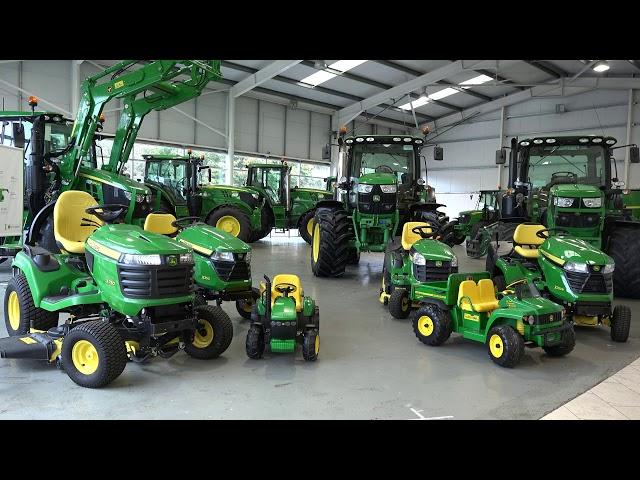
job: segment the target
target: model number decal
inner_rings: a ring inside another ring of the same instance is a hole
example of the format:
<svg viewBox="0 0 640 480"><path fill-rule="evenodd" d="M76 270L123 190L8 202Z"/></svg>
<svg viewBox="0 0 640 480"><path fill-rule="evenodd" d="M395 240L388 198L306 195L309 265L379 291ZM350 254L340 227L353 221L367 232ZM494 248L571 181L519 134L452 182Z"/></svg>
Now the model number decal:
<svg viewBox="0 0 640 480"><path fill-rule="evenodd" d="M115 286L115 281L111 279L106 279L105 282L106 284L111 286Z"/></svg>

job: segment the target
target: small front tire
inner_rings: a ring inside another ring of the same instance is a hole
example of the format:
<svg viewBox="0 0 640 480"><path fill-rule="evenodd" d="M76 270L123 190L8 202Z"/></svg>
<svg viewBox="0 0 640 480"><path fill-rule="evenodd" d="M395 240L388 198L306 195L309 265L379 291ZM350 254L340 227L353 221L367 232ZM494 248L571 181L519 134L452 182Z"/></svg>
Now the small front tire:
<svg viewBox="0 0 640 480"><path fill-rule="evenodd" d="M511 327L507 325L502 325L491 328L487 336L487 350L490 358L497 364L503 367L511 368L518 364L524 354L524 341L521 335Z"/></svg>
<svg viewBox="0 0 640 480"><path fill-rule="evenodd" d="M547 347L543 347L543 350L550 356L558 357L559 356L563 356L568 354L574 349L575 345L575 332L572 325L569 329L565 330L562 334L562 343L558 345Z"/></svg>
<svg viewBox="0 0 640 480"><path fill-rule="evenodd" d="M420 342L432 346L438 346L445 342L450 336L452 331L450 318L448 313L433 305L425 305L417 310L413 315L412 324L414 333Z"/></svg>
<svg viewBox="0 0 640 480"><path fill-rule="evenodd" d="M224 352L229 346L233 337L233 325L228 315L219 307L210 305L200 306L195 308L195 313L198 319L200 327L194 333L193 340L185 345L185 352L193 358L202 359L212 359L216 358Z"/></svg>
<svg viewBox="0 0 640 480"><path fill-rule="evenodd" d="M313 361L317 360L320 348L320 340L319 331L316 329L308 329L304 335L302 347L303 357L305 361Z"/></svg>
<svg viewBox="0 0 640 480"><path fill-rule="evenodd" d="M259 297L259 290L256 288L252 288L252 297L248 298L240 299L236 300L236 308L238 312L243 318L247 319L251 319L252 311Z"/></svg>
<svg viewBox="0 0 640 480"><path fill-rule="evenodd" d="M262 327L258 324L252 324L249 329L247 333L246 342L246 352L248 357L252 359L258 359L262 358L265 348L265 340L264 331Z"/></svg>
<svg viewBox="0 0 640 480"><path fill-rule="evenodd" d="M396 288L391 294L389 298L389 311L394 318L399 319L404 319L408 317L411 311L411 302L407 290L403 288Z"/></svg>
<svg viewBox="0 0 640 480"><path fill-rule="evenodd" d="M611 339L616 342L626 342L629 336L631 317L631 311L629 307L625 305L617 305L614 309L611 321L611 332L610 330Z"/></svg>

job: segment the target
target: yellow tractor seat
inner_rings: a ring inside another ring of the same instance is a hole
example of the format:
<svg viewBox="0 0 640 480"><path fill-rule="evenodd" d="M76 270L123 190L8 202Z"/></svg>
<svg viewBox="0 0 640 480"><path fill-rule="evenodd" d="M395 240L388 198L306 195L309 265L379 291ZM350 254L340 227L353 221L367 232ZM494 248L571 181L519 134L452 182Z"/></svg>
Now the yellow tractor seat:
<svg viewBox="0 0 640 480"><path fill-rule="evenodd" d="M67 252L77 254L81 254L85 253L85 242L90 235L98 228L102 226L103 222L97 217L86 213L85 209L89 207L96 206L98 203L89 193L81 191L70 190L62 193L55 204L53 213L54 223L54 236L56 241L60 248Z"/></svg>
<svg viewBox="0 0 640 480"><path fill-rule="evenodd" d="M498 308L499 303L495 295L495 289L492 280L488 279L482 279L477 284L472 280L466 280L461 283L459 288L458 303L459 307L464 310L470 310L478 312L489 312Z"/></svg>
<svg viewBox="0 0 640 480"><path fill-rule="evenodd" d="M528 259L534 259L539 257L538 246L542 244L545 240L535 235L538 232L547 228L542 225L533 225L519 224L514 232L513 239L515 245L514 250L518 255Z"/></svg>
<svg viewBox="0 0 640 480"><path fill-rule="evenodd" d="M146 216L143 230L165 235L174 235L179 230L175 227L171 225L176 219L176 217L168 213L152 213Z"/></svg>
<svg viewBox="0 0 640 480"><path fill-rule="evenodd" d="M293 274L278 274L272 279L271 306L273 307L276 298L284 296L282 293L278 292L275 288L278 284L285 283L291 284L297 287L296 291L289 294L289 297L294 299L296 306L296 311L301 313L303 306L303 301L302 303L303 293L301 283L299 277Z"/></svg>
<svg viewBox="0 0 640 480"><path fill-rule="evenodd" d="M425 222L406 222L403 227L401 239L401 243L404 250L410 250L413 244L423 238L420 235L412 231L413 228L421 226L430 226L430 224ZM424 233L431 233L432 229L426 229Z"/></svg>

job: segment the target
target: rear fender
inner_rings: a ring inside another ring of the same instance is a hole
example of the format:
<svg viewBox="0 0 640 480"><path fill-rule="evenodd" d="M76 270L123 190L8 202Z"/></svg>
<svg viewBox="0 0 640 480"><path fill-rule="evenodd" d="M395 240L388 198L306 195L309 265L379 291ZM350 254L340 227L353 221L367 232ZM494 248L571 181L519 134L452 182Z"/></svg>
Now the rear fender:
<svg viewBox="0 0 640 480"><path fill-rule="evenodd" d="M56 201L53 201L46 205L37 213L32 222L27 233L25 244L30 245L35 245L35 240L40 230L47 220L49 216L52 216Z"/></svg>
<svg viewBox="0 0 640 480"><path fill-rule="evenodd" d="M21 251L17 253L12 264L14 275L23 274L26 278L36 307L40 307L41 302L43 297L54 295L59 295L62 287L70 286L74 280L79 277L75 276L64 262L60 262L60 268L56 270L48 272L40 271L35 263L28 255Z"/></svg>

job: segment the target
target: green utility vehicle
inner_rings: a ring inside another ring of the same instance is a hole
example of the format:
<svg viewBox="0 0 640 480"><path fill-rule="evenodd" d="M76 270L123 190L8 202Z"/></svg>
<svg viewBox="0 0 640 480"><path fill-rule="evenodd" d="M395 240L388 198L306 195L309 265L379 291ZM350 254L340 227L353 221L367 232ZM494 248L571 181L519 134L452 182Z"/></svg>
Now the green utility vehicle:
<svg viewBox="0 0 640 480"><path fill-rule="evenodd" d="M296 187L291 188L291 166L285 162L278 164L249 164L246 186L266 197L266 207L262 215L263 223L262 227L253 240L262 238L269 234L273 228L285 230L297 228L302 238L310 245L313 229L313 220L315 213L315 207L318 202L332 197L331 193L321 190Z"/></svg>
<svg viewBox="0 0 640 480"><path fill-rule="evenodd" d="M638 147L634 145L616 146L616 139L611 137L588 135L589 136L540 137L519 141L512 139L508 189L503 196L501 209L502 223L511 223L512 227L524 221L540 223L551 229L560 228L606 252L615 260L616 267L613 278L616 294L623 297L640 298L640 244L637 240L640 233L640 223L638 216L640 190L623 190L624 182L619 181L616 163L613 157L615 149L629 147L629 158L632 163L640 162ZM507 158L504 149L497 152L496 161L503 164Z"/></svg>
<svg viewBox="0 0 640 480"><path fill-rule="evenodd" d="M400 319L409 317L412 304L410 297L412 285L435 281L442 281L447 279L450 274L458 272L458 260L450 247L435 239L439 234L438 227L422 222L409 222L404 225L401 237L397 237L388 246L384 257L382 285L380 292L380 300L383 304L388 305L391 315Z"/></svg>
<svg viewBox="0 0 640 480"><path fill-rule="evenodd" d="M107 385L121 374L128 358L133 361L142 362L154 356L168 357L183 349L193 358L208 359L216 358L228 348L233 336L233 328L230 319L220 307L206 305L195 307L193 289L193 255L190 249L167 237L143 230L138 226L112 223L123 216L127 208L124 204L98 204L89 193L70 190L60 194L54 208L54 235L63 253L53 254L40 247L28 244L16 255L12 265L14 273L6 288L4 304L5 325L11 337L0 340L0 357L37 359L59 364L78 385L93 388ZM66 313L70 316L63 325L58 326L59 313Z"/></svg>
<svg viewBox="0 0 640 480"><path fill-rule="evenodd" d="M629 306L619 305L612 309L612 304L615 288L613 280L614 271L618 268L613 259L585 240L578 238L561 228L548 228L539 224L520 224L515 230L513 238L513 249L507 255L499 256L491 246L486 261L486 268L492 275L499 290L508 284L524 279L534 282L545 295L565 308L568 319L581 326L596 326L602 324L609 326L612 340L618 342L626 342L629 335L631 312Z"/></svg>
<svg viewBox="0 0 640 480"><path fill-rule="evenodd" d="M564 311L561 306L541 296L535 284L526 278L509 286L509 290L496 294L495 287L488 272L452 274L444 281L412 285L410 298L421 305L413 314L412 323L414 333L420 342L435 347L445 342L453 332L460 333L464 338L485 344L490 358L501 367L512 367L518 364L523 356L525 347L541 347L549 356L562 356L571 352L575 345L575 336L572 324L564 320Z"/></svg>
<svg viewBox="0 0 640 480"><path fill-rule="evenodd" d="M300 281L296 275L288 274L279 274L274 277L272 286L271 280L265 275L265 283L260 284L260 297L254 309L252 316L252 322L246 337L246 352L249 358L256 359L262 358L267 344L272 353L290 353L294 352L298 343L302 345L303 357L305 361L315 361L318 356L320 347L319 324L319 308L313 299L304 295Z"/></svg>
<svg viewBox="0 0 640 480"><path fill-rule="evenodd" d="M261 228L262 218L261 214L266 202L265 196L253 189L220 185L211 185L211 168L203 164L203 159L191 155L191 151L186 157L167 155L142 155L146 162L144 182L153 192L153 205L155 210L160 210L179 216L195 216L209 224L245 242L252 242ZM204 171L208 173L208 184L204 184L200 177Z"/></svg>
<svg viewBox="0 0 640 480"><path fill-rule="evenodd" d="M251 318L251 312L259 291L252 288L250 262L251 264L251 249L247 244L230 234L201 222L199 217L185 217L177 219L170 213L151 213L145 220L144 230L171 236L180 243L194 250L194 275L196 298L196 304L203 305L209 300L214 300L219 307L223 301L235 301L238 314L247 319Z"/></svg>
<svg viewBox="0 0 640 480"><path fill-rule="evenodd" d="M421 151L425 141L421 138L406 136L380 135L346 137L339 136L338 179L333 200L320 201L316 207L311 255L311 264L314 276L335 277L344 274L347 263L351 263L362 252L384 252L391 239L402 232L403 225L410 221L425 221L438 226L445 220L443 214L436 209L442 205L428 202L428 193L425 180L420 178L421 164ZM435 160L442 160L442 149L436 147L434 154Z"/></svg>

